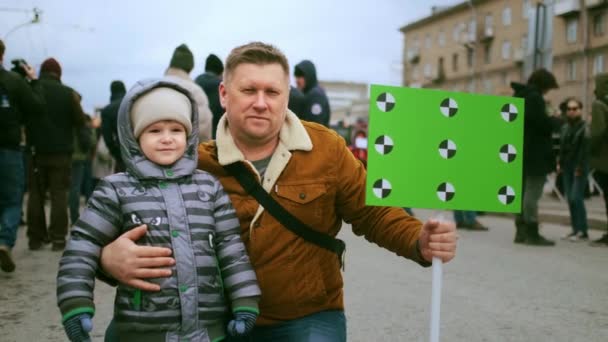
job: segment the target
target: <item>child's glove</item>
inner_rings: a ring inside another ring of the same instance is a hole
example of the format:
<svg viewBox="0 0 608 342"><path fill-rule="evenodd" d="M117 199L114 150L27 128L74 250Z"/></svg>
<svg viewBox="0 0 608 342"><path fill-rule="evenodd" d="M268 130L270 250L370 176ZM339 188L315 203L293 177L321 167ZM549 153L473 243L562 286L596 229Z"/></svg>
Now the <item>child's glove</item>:
<svg viewBox="0 0 608 342"><path fill-rule="evenodd" d="M236 311L234 314L235 318L228 323L227 330L229 335L233 337L242 337L247 335L251 332L255 325L258 314L253 312L247 311Z"/></svg>
<svg viewBox="0 0 608 342"><path fill-rule="evenodd" d="M64 328L68 337L71 342L82 342L91 341L89 333L92 329L91 315L87 313L83 313L72 317L63 322Z"/></svg>

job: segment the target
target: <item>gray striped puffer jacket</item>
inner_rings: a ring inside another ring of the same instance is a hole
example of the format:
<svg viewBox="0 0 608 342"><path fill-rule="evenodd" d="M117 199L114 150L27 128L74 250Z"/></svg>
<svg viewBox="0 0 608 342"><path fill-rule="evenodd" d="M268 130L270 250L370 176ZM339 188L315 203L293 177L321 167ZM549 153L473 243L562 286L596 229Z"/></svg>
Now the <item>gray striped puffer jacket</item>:
<svg viewBox="0 0 608 342"><path fill-rule="evenodd" d="M116 292L114 317L121 340L170 341L208 341L223 336L230 308L247 307L256 309L260 293L256 278L240 236L240 226L233 207L219 180L207 172L196 170L196 147L198 140L195 128L188 137L188 147L183 157L172 166L159 166L146 159L132 134L128 112L134 98L158 86L169 86L181 91L186 91L172 82L140 82L124 97L119 114L119 134L127 172L109 176L101 180L88 202L87 207L71 230L71 235L61 260L57 278L57 300L64 319L80 312L94 312L93 294L95 275L99 268L101 249L126 231L143 223L149 227L145 237L136 242L142 245L158 246L171 248L176 262L171 277L150 280L160 285L161 292L146 292L119 284ZM196 109L193 105L193 127L196 127Z"/></svg>

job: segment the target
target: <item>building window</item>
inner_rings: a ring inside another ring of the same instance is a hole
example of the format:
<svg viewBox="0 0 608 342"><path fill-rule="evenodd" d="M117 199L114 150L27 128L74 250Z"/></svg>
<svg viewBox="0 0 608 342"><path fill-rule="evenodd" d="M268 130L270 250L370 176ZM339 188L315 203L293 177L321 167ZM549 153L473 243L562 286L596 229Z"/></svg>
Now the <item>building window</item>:
<svg viewBox="0 0 608 342"><path fill-rule="evenodd" d="M504 26L510 26L512 21L511 18L511 9L510 7L506 7L503 9L502 16L502 21Z"/></svg>
<svg viewBox="0 0 608 342"><path fill-rule="evenodd" d="M511 45L510 41L504 41L502 45L501 55L503 60L507 60L510 59L511 55Z"/></svg>
<svg viewBox="0 0 608 342"><path fill-rule="evenodd" d="M467 65L470 69L471 68L473 67L474 51L473 49L467 49Z"/></svg>
<svg viewBox="0 0 608 342"><path fill-rule="evenodd" d="M527 34L525 34L522 36L521 45L521 49L523 52L527 51L528 39Z"/></svg>
<svg viewBox="0 0 608 342"><path fill-rule="evenodd" d="M604 70L604 56L602 55L596 55L594 58L593 71L593 75L596 75L603 72Z"/></svg>
<svg viewBox="0 0 608 342"><path fill-rule="evenodd" d="M522 3L522 16L524 19L528 19L531 8L530 0L524 0Z"/></svg>
<svg viewBox="0 0 608 342"><path fill-rule="evenodd" d="M491 62L491 48L492 44L486 44L484 47L484 63L486 64L490 64Z"/></svg>
<svg viewBox="0 0 608 342"><path fill-rule="evenodd" d="M473 19L472 19L469 24L468 31L468 38L469 42L472 42L476 40L477 32L477 24L475 20Z"/></svg>
<svg viewBox="0 0 608 342"><path fill-rule="evenodd" d="M458 53L454 53L452 56L452 70L453 72L457 72L458 70Z"/></svg>
<svg viewBox="0 0 608 342"><path fill-rule="evenodd" d="M455 24L454 27L453 32L452 30L453 35L452 37L454 42L459 42L461 33L461 28L460 24Z"/></svg>
<svg viewBox="0 0 608 342"><path fill-rule="evenodd" d="M438 40L439 46L444 47L446 42L445 39L445 32L442 30L441 29L438 35Z"/></svg>
<svg viewBox="0 0 608 342"><path fill-rule="evenodd" d="M425 38L425 46L427 49L431 48L432 43L431 39L431 35L429 34L427 34Z"/></svg>
<svg viewBox="0 0 608 342"><path fill-rule="evenodd" d="M593 17L593 32L595 36L601 36L604 34L605 30L605 13L600 13L594 16Z"/></svg>
<svg viewBox="0 0 608 342"><path fill-rule="evenodd" d="M424 67L424 76L428 78L431 77L432 72L431 67L431 66L428 62Z"/></svg>
<svg viewBox="0 0 608 342"><path fill-rule="evenodd" d="M412 69L412 78L416 81L418 80L419 76L419 70L418 66L414 66Z"/></svg>
<svg viewBox="0 0 608 342"><path fill-rule="evenodd" d="M510 81L508 73L506 71L502 71L504 72L501 72L501 76L502 84L506 86L507 85L509 85Z"/></svg>
<svg viewBox="0 0 608 342"><path fill-rule="evenodd" d="M576 80L576 61L574 60L568 60L566 64L566 80L568 81L572 81Z"/></svg>
<svg viewBox="0 0 608 342"><path fill-rule="evenodd" d="M488 94L490 94L494 92L494 86L492 81L490 78L486 78L484 81L484 92Z"/></svg>
<svg viewBox="0 0 608 342"><path fill-rule="evenodd" d="M475 92L475 88L476 84L475 79L471 79L468 84L467 88L468 92L472 93Z"/></svg>
<svg viewBox="0 0 608 342"><path fill-rule="evenodd" d="M575 43L577 40L577 36L578 18L571 18L567 20L566 25L566 39L568 43Z"/></svg>
<svg viewBox="0 0 608 342"><path fill-rule="evenodd" d="M486 31L493 28L493 18L492 14L487 14L485 17L484 23L484 27Z"/></svg>

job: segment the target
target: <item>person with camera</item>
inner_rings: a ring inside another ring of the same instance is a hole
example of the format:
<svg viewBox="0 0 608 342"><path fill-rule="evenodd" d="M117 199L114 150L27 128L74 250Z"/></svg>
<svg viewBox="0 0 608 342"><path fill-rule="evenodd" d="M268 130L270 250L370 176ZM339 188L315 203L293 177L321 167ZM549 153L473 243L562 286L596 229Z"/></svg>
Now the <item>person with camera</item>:
<svg viewBox="0 0 608 342"><path fill-rule="evenodd" d="M14 61L15 66L22 74L7 70L3 66L5 47L4 43L0 39L0 133L0 184L0 269L5 272L12 272L16 269L11 253L16 241L17 231L21 217L23 195L25 187L25 182L23 158L20 146L22 125L32 120L40 120L44 113L44 101L40 86L37 81L35 70L22 60Z"/></svg>

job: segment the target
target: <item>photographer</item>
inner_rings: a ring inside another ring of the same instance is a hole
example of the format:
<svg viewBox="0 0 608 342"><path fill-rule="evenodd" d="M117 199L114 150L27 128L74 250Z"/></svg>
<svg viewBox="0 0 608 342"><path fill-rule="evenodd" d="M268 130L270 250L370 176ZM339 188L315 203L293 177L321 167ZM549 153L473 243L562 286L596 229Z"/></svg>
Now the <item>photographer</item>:
<svg viewBox="0 0 608 342"><path fill-rule="evenodd" d="M4 69L3 60L5 49L4 43L0 40L0 133L0 184L0 270L7 272L14 271L15 265L11 255L11 251L15 244L17 232L21 216L23 194L24 190L24 169L22 153L20 149L21 131L22 125L26 124L32 120L40 120L44 115L44 101L41 89L37 82L35 70L22 60L18 63L20 74Z"/></svg>

